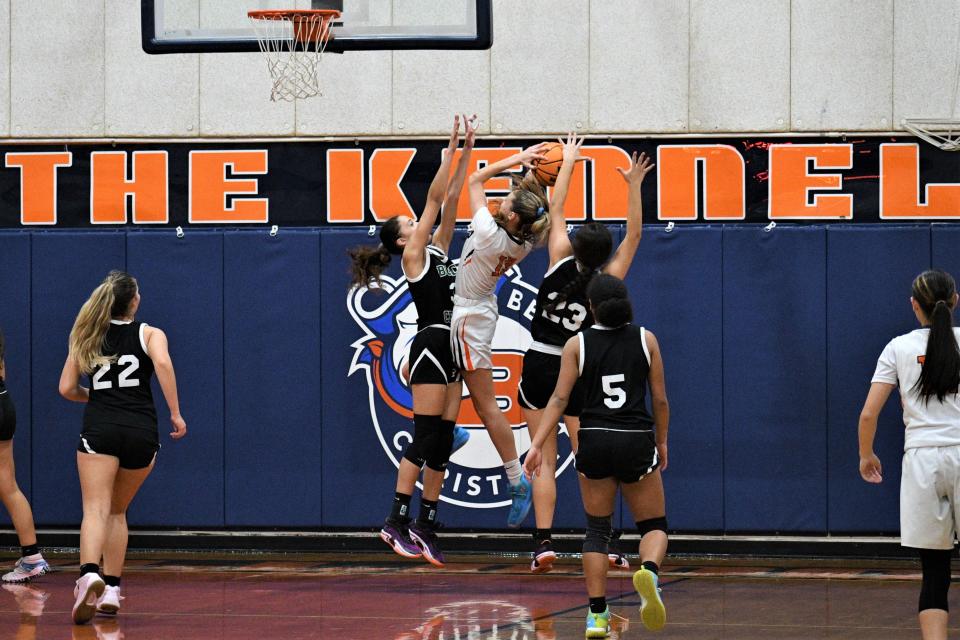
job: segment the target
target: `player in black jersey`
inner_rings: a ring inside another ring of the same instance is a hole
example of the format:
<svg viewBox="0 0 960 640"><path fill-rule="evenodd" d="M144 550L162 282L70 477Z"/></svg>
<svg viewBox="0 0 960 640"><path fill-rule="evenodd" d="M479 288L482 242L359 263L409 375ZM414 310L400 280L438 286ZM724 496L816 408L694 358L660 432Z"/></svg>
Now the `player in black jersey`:
<svg viewBox="0 0 960 640"><path fill-rule="evenodd" d="M5 343L3 334L0 330L0 498L9 513L21 546L21 556L17 561L13 570L3 575L1 580L5 583L22 583L43 575L51 569L39 551L32 511L29 503L17 484L13 451L13 439L16 428L16 412L12 397L6 385Z"/></svg>
<svg viewBox="0 0 960 640"><path fill-rule="evenodd" d="M631 323L632 311L624 282L610 275L597 275L588 288L588 299L597 324L569 339L563 348L559 379L542 417L548 425L557 422L565 411L575 385L579 385L583 397L576 462L588 528L583 547L583 564L590 605L585 636L603 638L609 629L609 612L605 599L608 547L612 533L612 517L618 486L632 513L641 537L639 552L643 567L632 578L641 598L641 619L647 628L657 630L665 625L666 613L658 592L658 572L667 548L667 527L661 471L667 468L667 437L669 414L660 349L654 334ZM525 472L534 476L541 465L541 448L547 437L547 430L538 431L525 462ZM645 398L648 385L651 393L653 417L647 412Z"/></svg>
<svg viewBox="0 0 960 640"><path fill-rule="evenodd" d="M549 431L544 446L542 471L533 481L536 528L534 535L535 549L530 569L535 573L545 573L551 569L556 557L551 545L551 530L556 502L557 425L542 422L542 412L557 382L563 345L583 327L588 327L594 322L588 307L586 291L591 279L601 271L622 279L626 276L640 242L642 227L641 183L654 166L645 154L633 153L628 169L618 168L628 185L628 211L626 235L611 260L612 237L605 225L598 223L585 224L570 240L565 228L562 208L573 163L563 163L553 195L557 203L551 202L551 230L548 242L549 267L539 288L535 314L531 325L532 343L524 357L521 379L518 389L518 400L533 439L541 428ZM564 417L565 425L575 451L582 398L575 387ZM629 564L616 543L611 543L609 559L612 567L627 569ZM573 137L565 143L564 154L574 159L583 140Z"/></svg>
<svg viewBox="0 0 960 640"><path fill-rule="evenodd" d="M469 436L465 429L454 427L461 401L461 382L450 351L450 322L453 305L453 289L457 268L447 255L454 231L457 207L474 143L476 116L463 119L466 130L465 144L453 179L448 181L453 156L458 146L460 119L457 115L443 159L429 190L425 207L419 221L405 216L395 216L384 223L380 233L381 245L375 249L360 247L352 250L353 274L352 287L371 287L376 285L383 270L391 261L391 255L402 254L402 266L418 315L418 332L413 342L408 360L414 412L414 435L401 460L392 509L380 533L381 538L398 554L405 557L423 557L436 567L444 567L444 560L436 536L438 503L446 467L452 452L464 444ZM409 514L412 495L422 468L423 472L422 500L418 519L413 523ZM443 216L435 234L430 235L442 206Z"/></svg>
<svg viewBox="0 0 960 640"><path fill-rule="evenodd" d="M83 504L80 544L81 575L76 584L72 617L75 624L84 624L97 612L116 615L120 606L120 582L128 539L126 511L143 482L152 470L159 445L157 416L151 389L151 378L155 372L169 409L174 440L186 435L186 424L180 413L175 375L164 331L134 320L141 300L136 280L128 274L112 270L81 307L70 334L69 351L60 379L59 392L66 399L86 404L77 457ZM80 386L81 375L89 376L89 387ZM103 578L99 573L101 556L103 560Z"/></svg>

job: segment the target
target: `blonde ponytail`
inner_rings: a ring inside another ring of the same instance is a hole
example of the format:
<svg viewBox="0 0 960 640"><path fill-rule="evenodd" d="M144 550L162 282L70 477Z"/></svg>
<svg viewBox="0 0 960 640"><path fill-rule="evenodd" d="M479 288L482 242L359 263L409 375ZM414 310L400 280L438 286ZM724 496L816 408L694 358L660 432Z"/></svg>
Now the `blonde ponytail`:
<svg viewBox="0 0 960 640"><path fill-rule="evenodd" d="M91 294L78 313L69 337L69 357L75 362L81 374L90 374L96 369L111 362L116 358L103 355L104 341L112 317L121 315L125 312L136 293L136 282L130 275L119 271L111 271L105 279Z"/></svg>

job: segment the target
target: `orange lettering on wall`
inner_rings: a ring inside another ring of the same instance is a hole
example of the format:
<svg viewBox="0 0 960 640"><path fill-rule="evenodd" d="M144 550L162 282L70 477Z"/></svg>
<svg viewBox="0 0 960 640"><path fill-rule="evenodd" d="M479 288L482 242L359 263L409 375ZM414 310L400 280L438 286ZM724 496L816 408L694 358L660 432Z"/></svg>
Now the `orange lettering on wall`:
<svg viewBox="0 0 960 640"><path fill-rule="evenodd" d="M810 192L814 190L838 190L842 188L842 175L837 173L821 174L809 174L808 165L812 159L814 169L848 169L852 167L852 144L772 144L769 149L769 186L768 215L770 219L853 218L853 199L851 194L814 194L810 203Z"/></svg>
<svg viewBox="0 0 960 640"><path fill-rule="evenodd" d="M91 191L90 220L92 224L125 224L128 218L127 195L133 195L133 221L138 224L165 223L169 221L168 191L168 155L166 151L137 151L133 153L133 180L127 180L127 152L91 152Z"/></svg>
<svg viewBox="0 0 960 640"><path fill-rule="evenodd" d="M657 148L658 220L696 220L700 195L697 185L698 168L702 166L704 178L704 220L739 220L745 217L744 161L735 148L727 145L662 145Z"/></svg>
<svg viewBox="0 0 960 640"><path fill-rule="evenodd" d="M593 166L593 195L592 212L594 220L625 220L627 215L628 185L617 170L619 168L629 169L631 158L623 149L615 146L593 146L581 148L581 155L590 158ZM582 220L586 218L574 218Z"/></svg>
<svg viewBox="0 0 960 640"><path fill-rule="evenodd" d="M524 423L522 412L520 407L516 401L518 384L522 370L522 354L503 352L493 352L492 357L494 380L494 392L500 406L511 425L519 425ZM482 422L472 403L465 398L460 407L457 423L466 426L482 426Z"/></svg>
<svg viewBox="0 0 960 640"><path fill-rule="evenodd" d="M414 148L387 148L374 150L369 161L370 185L370 209L376 221L383 221L397 215L416 216L402 189L400 183L418 149Z"/></svg>
<svg viewBox="0 0 960 640"><path fill-rule="evenodd" d="M267 173L269 153L265 150L236 150L232 151L190 151L189 197L189 222L194 223L266 223L269 219L269 204L267 198L240 198L235 196L256 195L260 184L257 179L236 179L227 177L228 168L233 175L263 175Z"/></svg>
<svg viewBox="0 0 960 640"><path fill-rule="evenodd" d="M364 221L364 151L360 149L329 149L326 156L327 174L326 186L327 194L327 221L337 223L355 223Z"/></svg>
<svg viewBox="0 0 960 640"><path fill-rule="evenodd" d="M523 149L517 147L502 147L498 148L475 148L471 155L471 166L467 167L467 176L483 167L507 158ZM512 186L508 177L496 177L488 180L484 185L487 192L499 192L494 194L488 193L488 197L500 197L505 196ZM471 220L474 213L471 209L465 180L462 196L459 202L457 213L457 220L467 221ZM454 168L458 165L462 151L455 151L452 167Z"/></svg>
<svg viewBox="0 0 960 640"><path fill-rule="evenodd" d="M920 198L919 173L919 149L916 143L890 143L881 145L880 154L880 219L939 218L960 218L960 184L931 183L925 186L923 203Z"/></svg>
<svg viewBox="0 0 960 640"><path fill-rule="evenodd" d="M72 167L72 152L28 152L20 153L12 152L5 154L5 166L9 168L20 167L20 196L21 200L20 219L22 225L52 225L57 223L57 167Z"/></svg>

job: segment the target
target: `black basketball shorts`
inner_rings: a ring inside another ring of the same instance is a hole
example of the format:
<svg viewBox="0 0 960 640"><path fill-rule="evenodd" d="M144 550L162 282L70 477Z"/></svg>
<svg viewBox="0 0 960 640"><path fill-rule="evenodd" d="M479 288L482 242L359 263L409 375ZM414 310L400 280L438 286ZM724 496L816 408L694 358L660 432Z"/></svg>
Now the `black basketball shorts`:
<svg viewBox="0 0 960 640"><path fill-rule="evenodd" d="M5 389L0 392L0 441L10 441L14 436L16 425L16 413L14 404L8 390Z"/></svg>
<svg viewBox="0 0 960 640"><path fill-rule="evenodd" d="M459 380L459 372L454 364L451 349L449 328L441 325L433 325L425 328L417 333L412 344L409 358L410 368L410 385L421 384L430 384L445 385Z"/></svg>
<svg viewBox="0 0 960 640"><path fill-rule="evenodd" d="M654 431L618 431L605 428L592 428L588 427L579 429L578 438L578 449L575 460L575 466L578 472L590 479L596 480L613 477L622 483L633 483L655 470L660 465L655 443Z"/></svg>
<svg viewBox="0 0 960 640"><path fill-rule="evenodd" d="M546 406L555 389L560 370L561 356L546 353L530 349L525 353L523 360L521 380L518 386L518 402L521 407L532 410L543 410ZM581 412L583 399L582 389L578 382L571 392L564 415L571 416L579 416Z"/></svg>
<svg viewBox="0 0 960 640"><path fill-rule="evenodd" d="M160 447L158 431L111 424L93 424L85 427L81 435L77 450L84 453L109 455L119 458L119 467L130 470L141 469L150 465Z"/></svg>

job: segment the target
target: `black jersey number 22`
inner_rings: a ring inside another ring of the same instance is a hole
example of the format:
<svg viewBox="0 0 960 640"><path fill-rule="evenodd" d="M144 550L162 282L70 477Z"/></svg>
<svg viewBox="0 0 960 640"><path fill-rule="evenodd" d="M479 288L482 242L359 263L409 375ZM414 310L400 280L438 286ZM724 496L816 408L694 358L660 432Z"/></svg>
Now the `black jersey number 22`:
<svg viewBox="0 0 960 640"><path fill-rule="evenodd" d="M136 372L140 364L139 359L133 355L124 355L118 359L117 366L125 366L118 376L118 386L122 388L126 388L139 386L139 379L129 377ZM111 368L112 364L108 364L99 368L93 376L92 381L94 390L102 390L112 388L113 384L110 380L103 380L104 375L108 373Z"/></svg>

